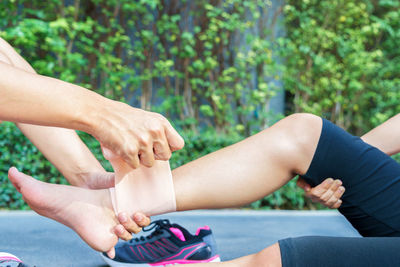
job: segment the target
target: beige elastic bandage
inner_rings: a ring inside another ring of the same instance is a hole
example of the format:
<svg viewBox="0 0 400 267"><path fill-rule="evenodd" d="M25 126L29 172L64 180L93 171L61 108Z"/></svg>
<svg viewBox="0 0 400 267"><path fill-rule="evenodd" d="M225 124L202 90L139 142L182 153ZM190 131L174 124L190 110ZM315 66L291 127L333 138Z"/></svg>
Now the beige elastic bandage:
<svg viewBox="0 0 400 267"><path fill-rule="evenodd" d="M162 161L156 160L154 165L150 168L141 165L136 169L131 168L125 161L114 155L109 149L103 149L103 153L106 159L110 161L115 173L115 190L110 189L111 198L116 215L120 212L126 212L130 217L137 212L141 212L148 216L172 212L176 211L176 204L174 188L170 166L168 161Z"/></svg>

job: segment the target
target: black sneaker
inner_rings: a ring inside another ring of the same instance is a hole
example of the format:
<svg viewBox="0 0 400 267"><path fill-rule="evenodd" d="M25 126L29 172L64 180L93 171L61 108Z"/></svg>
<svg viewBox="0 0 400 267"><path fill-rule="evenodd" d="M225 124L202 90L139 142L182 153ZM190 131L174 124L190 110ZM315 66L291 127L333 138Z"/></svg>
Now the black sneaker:
<svg viewBox="0 0 400 267"><path fill-rule="evenodd" d="M190 234L185 228L177 224L170 224L169 220L157 220L152 223L146 228L143 229L144 232L154 230L151 234L147 236L133 239L127 242L121 242L116 245L116 255L114 259L109 258L105 253L101 254L106 263L113 267L121 267L125 266L129 267L138 266L142 267L147 266L162 266L178 264L185 264L209 262L219 262L220 258L216 251L216 244L212 232L208 226L198 228L195 235Z"/></svg>

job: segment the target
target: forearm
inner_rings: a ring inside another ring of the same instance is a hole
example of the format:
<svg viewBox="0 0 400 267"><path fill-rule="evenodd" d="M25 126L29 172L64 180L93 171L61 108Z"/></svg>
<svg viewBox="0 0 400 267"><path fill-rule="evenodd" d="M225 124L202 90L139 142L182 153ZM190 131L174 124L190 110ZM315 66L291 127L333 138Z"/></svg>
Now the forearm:
<svg viewBox="0 0 400 267"><path fill-rule="evenodd" d="M40 125L61 127L81 130L92 133L91 127L99 107L104 106L104 99L95 93L78 86L55 79L27 72L2 62L0 62L0 93L0 120L3 120Z"/></svg>
<svg viewBox="0 0 400 267"><path fill-rule="evenodd" d="M400 114L398 114L391 118L382 124L373 129L361 137L365 142L378 148L385 153L389 155L393 155L400 152Z"/></svg>
<svg viewBox="0 0 400 267"><path fill-rule="evenodd" d="M87 186L86 180L88 177L88 173L97 173L104 172L104 169L83 142L79 138L75 131L67 129L34 125L21 123L17 123L18 127L24 134L61 173L66 177L70 184L85 187ZM0 61L29 73L36 74L35 70L6 42L0 38Z"/></svg>
<svg viewBox="0 0 400 267"><path fill-rule="evenodd" d="M124 159L130 166L137 168L141 163L148 167L152 166L155 159L167 160L171 157L171 152L180 149L185 145L183 140L166 118L159 114L138 109L117 101L110 100L82 87L55 79L35 74L33 70L21 56L6 42L0 38L0 120L6 120L21 123L67 128L84 131L94 136L103 146L112 150L117 155Z"/></svg>

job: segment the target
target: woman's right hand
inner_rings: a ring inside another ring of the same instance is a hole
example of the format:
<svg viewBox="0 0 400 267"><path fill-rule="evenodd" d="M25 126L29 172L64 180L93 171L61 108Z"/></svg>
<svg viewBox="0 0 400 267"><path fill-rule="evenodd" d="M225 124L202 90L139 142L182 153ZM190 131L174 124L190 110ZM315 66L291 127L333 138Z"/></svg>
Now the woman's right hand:
<svg viewBox="0 0 400 267"><path fill-rule="evenodd" d="M117 217L119 222L120 223L116 225L113 230L116 235L120 238L126 241L128 241L132 238L132 234L136 234L140 232L141 231L143 227L145 227L149 225L151 221L150 217L148 217L144 214L140 212L135 213L132 217L132 218L128 216L125 212L120 212Z"/></svg>
<svg viewBox="0 0 400 267"><path fill-rule="evenodd" d="M303 179L299 177L297 181L297 185L305 191L305 195L309 198L314 202L317 202L329 208L333 209L337 209L341 206L342 202L341 198L345 192L345 188L342 185L342 181L335 179L329 178L325 180L320 184L314 187L312 187Z"/></svg>
<svg viewBox="0 0 400 267"><path fill-rule="evenodd" d="M135 108L121 102L113 101L107 99L106 103L101 108L101 113L93 114L94 120L88 124L92 125L88 131L106 148L112 151L123 159L133 168L137 168L141 163L145 166L150 167L154 164L154 160L168 160L171 156L171 152L181 149L184 145L184 140L171 125L167 119L158 113L150 112Z"/></svg>

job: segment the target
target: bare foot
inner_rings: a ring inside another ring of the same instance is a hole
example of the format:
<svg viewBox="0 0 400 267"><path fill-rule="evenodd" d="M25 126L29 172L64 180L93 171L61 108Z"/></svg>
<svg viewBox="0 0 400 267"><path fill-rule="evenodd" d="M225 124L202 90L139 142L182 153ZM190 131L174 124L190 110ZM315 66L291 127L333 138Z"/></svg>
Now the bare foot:
<svg viewBox="0 0 400 267"><path fill-rule="evenodd" d="M14 167L9 170L9 179L21 194L30 207L40 215L53 219L69 227L79 234L82 239L94 249L99 251L106 252L113 257L114 251L114 247L118 240L113 229L118 223L118 221L113 210L108 190L92 190L70 186L50 184L42 182L20 172Z"/></svg>

